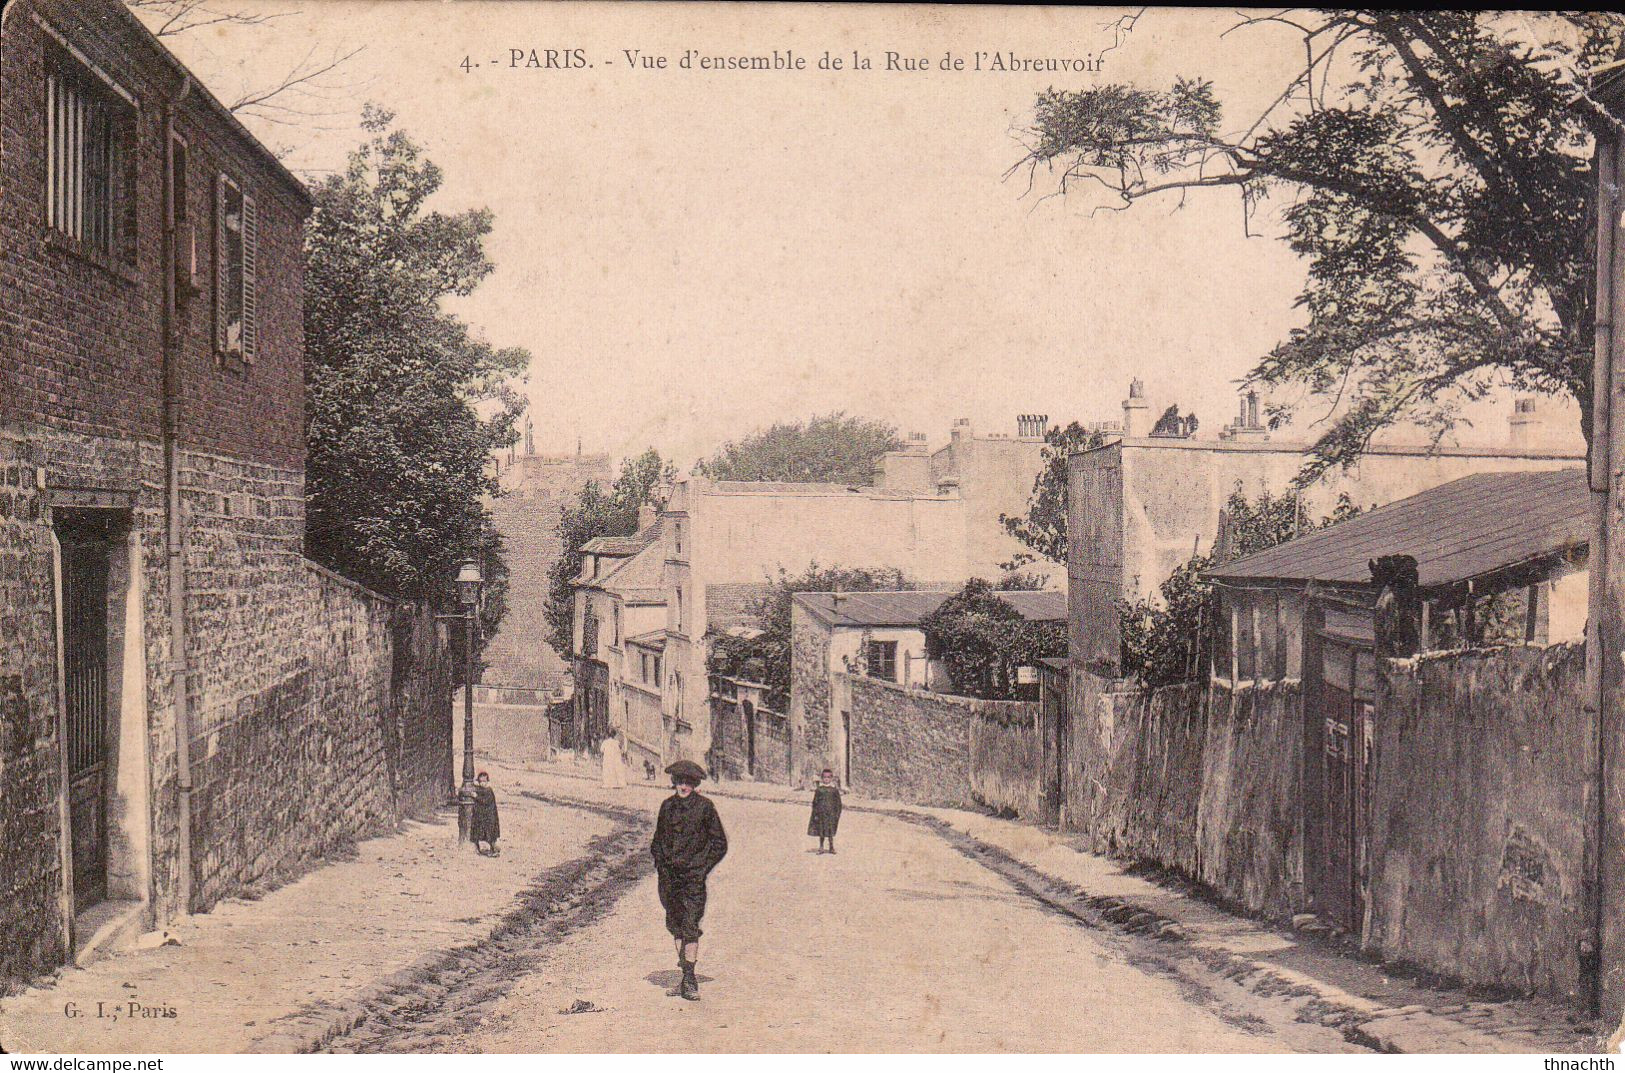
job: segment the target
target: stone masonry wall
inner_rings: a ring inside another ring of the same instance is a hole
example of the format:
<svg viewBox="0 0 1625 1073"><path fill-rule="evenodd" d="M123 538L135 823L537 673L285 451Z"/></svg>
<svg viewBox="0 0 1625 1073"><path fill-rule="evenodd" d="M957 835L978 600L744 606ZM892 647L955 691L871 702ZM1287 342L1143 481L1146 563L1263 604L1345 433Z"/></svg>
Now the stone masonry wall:
<svg viewBox="0 0 1625 1073"><path fill-rule="evenodd" d="M972 792L977 801L1001 813L1011 813L1023 819L1038 821L1043 817L1042 788L1040 784L1040 748L1037 704L1023 704L1018 708L979 711L970 723L970 776Z"/></svg>
<svg viewBox="0 0 1625 1073"><path fill-rule="evenodd" d="M798 604L792 604L792 675L790 713L792 782L800 787L815 784L822 768L829 766L839 769L830 738L831 693L829 671L830 631Z"/></svg>
<svg viewBox="0 0 1625 1073"><path fill-rule="evenodd" d="M1037 706L1027 702L990 701L910 689L863 676L839 674L834 678L851 689L850 787L859 794L923 805L973 808L978 802L972 782L972 724L982 718L1033 721Z"/></svg>
<svg viewBox="0 0 1625 1073"><path fill-rule="evenodd" d="M56 745L53 576L49 529L44 524L44 467L34 446L0 428L0 981L30 974L62 960L61 874L57 797L60 786Z"/></svg>
<svg viewBox="0 0 1625 1073"><path fill-rule="evenodd" d="M1438 654L1390 664L1379 678L1376 768L1371 791L1369 841L1370 876L1368 950L1482 986L1573 1000L1581 990L1580 942L1590 935L1582 899L1587 720L1581 709L1585 656L1583 644Z"/></svg>

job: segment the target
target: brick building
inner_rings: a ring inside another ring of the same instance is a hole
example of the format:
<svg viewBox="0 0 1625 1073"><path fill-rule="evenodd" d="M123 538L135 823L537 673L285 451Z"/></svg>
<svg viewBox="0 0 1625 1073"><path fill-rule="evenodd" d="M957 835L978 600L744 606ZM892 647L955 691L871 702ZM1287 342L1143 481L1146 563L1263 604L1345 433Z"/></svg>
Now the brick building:
<svg viewBox="0 0 1625 1073"><path fill-rule="evenodd" d="M302 185L116 0L13 0L0 15L0 518L0 979L18 979L222 898L294 876L326 851L444 795L450 779L449 675L433 623L304 559L303 223L312 205Z"/></svg>

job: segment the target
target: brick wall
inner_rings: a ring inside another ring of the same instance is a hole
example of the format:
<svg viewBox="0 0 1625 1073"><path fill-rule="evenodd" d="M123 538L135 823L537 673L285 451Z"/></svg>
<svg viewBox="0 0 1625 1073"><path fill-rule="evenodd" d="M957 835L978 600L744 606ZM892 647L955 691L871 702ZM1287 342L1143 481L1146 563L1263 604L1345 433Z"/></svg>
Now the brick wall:
<svg viewBox="0 0 1625 1073"><path fill-rule="evenodd" d="M156 440L161 426L164 103L178 92L181 77L119 3L109 0L13 0L3 24L5 64L0 66L0 260L0 382L6 383L7 422L43 422L75 433ZM257 299L260 350L253 365L215 354L213 272L200 273L203 292L188 304L181 318L182 439L203 450L235 454L296 468L304 457L302 299L303 275L302 224L309 205L303 190L195 90L177 109L176 128L189 144L187 209L204 266L212 264L216 175L227 172L254 198L259 211ZM120 184L130 256L105 257L47 227L44 128L47 56L55 46L36 15L136 98L128 173Z"/></svg>

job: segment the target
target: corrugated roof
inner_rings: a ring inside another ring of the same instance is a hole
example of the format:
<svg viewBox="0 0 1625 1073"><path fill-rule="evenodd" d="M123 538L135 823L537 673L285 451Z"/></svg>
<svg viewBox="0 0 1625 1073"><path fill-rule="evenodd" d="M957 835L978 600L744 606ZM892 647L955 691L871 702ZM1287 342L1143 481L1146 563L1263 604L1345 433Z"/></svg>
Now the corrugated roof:
<svg viewBox="0 0 1625 1073"><path fill-rule="evenodd" d="M629 536L602 536L593 538L582 545L579 550L584 554L592 554L620 560L611 564L595 578L591 572L591 565L584 562L581 572L575 580L575 584L607 587L605 583L623 572L631 561L658 543L663 530L663 520L658 516L652 523L637 533ZM658 576L652 584L658 588L662 582Z"/></svg>
<svg viewBox="0 0 1625 1073"><path fill-rule="evenodd" d="M1417 558L1421 586L1429 587L1467 580L1588 544L1592 501L1584 469L1572 468L1545 472L1486 473L1466 477L1376 509L1349 520L1208 571L1207 576L1223 580L1316 581L1347 584L1370 584L1369 560L1385 555L1404 554Z"/></svg>
<svg viewBox="0 0 1625 1073"><path fill-rule="evenodd" d="M910 590L904 591L841 593L838 603L834 593L799 593L795 597L831 626L914 626L939 608L955 592ZM1030 621L1060 621L1066 617L1066 593L1045 590L997 592L998 596Z"/></svg>

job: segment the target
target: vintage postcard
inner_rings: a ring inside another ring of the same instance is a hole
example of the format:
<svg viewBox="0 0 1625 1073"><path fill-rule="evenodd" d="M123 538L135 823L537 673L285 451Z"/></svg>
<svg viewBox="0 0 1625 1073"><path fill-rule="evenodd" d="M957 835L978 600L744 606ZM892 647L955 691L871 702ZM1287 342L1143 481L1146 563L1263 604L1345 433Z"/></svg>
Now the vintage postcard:
<svg viewBox="0 0 1625 1073"><path fill-rule="evenodd" d="M366 0L8 0L0 17L0 1048L13 1055L707 1053L1603 1053L1625 1009L1625 681L1625 472L1625 196L1625 19L1609 13ZM1595 1058L1550 1058L1544 1069L1606 1068Z"/></svg>

